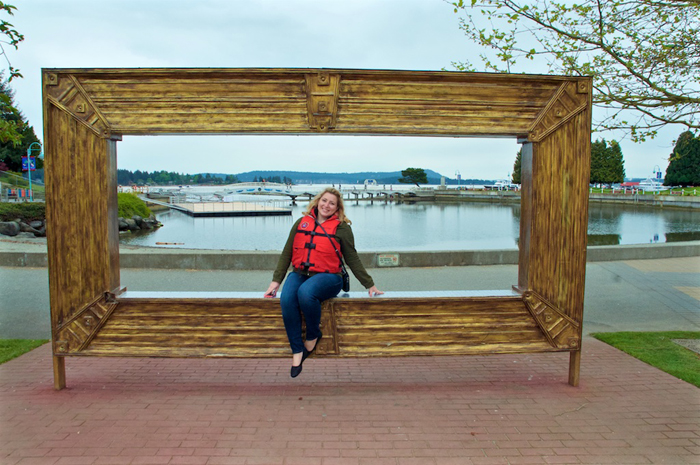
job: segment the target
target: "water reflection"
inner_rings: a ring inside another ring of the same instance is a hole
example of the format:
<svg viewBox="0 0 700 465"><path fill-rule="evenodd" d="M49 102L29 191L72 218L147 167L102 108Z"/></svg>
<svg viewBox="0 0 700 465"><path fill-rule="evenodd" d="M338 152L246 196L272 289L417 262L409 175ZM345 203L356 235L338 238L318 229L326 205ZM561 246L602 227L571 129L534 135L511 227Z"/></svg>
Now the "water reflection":
<svg viewBox="0 0 700 465"><path fill-rule="evenodd" d="M618 234L587 234L587 245L591 246L610 245L619 245L622 237Z"/></svg>
<svg viewBox="0 0 700 465"><path fill-rule="evenodd" d="M476 203L390 203L376 201L372 202L346 202L347 215L353 222L357 250L376 251L480 250L516 248L519 234L520 204ZM193 218L181 213L172 211L156 215L165 226L152 233L121 236L122 243L155 246L157 242L182 243L185 248L245 250L281 250L287 238L292 224L302 214L305 204L293 206L293 216L216 218ZM700 239L700 212L609 204L589 204L588 245L642 244L643 243Z"/></svg>
<svg viewBox="0 0 700 465"><path fill-rule="evenodd" d="M670 232L665 234L665 241L669 242L695 241L700 240L700 231L691 231L687 232Z"/></svg>

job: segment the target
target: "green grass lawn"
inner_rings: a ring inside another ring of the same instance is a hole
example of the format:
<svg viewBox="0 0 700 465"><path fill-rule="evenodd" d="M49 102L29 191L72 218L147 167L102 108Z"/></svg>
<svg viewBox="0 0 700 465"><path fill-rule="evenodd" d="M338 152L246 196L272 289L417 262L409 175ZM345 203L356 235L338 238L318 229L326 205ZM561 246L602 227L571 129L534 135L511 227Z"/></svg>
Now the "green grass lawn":
<svg viewBox="0 0 700 465"><path fill-rule="evenodd" d="M668 189L659 193L662 195L669 195L670 191L672 191L674 195L680 195L681 190L684 196L696 196L700 195L700 187L687 187L685 188L678 188ZM619 189L616 189L614 193L612 189L604 188L589 188L589 193L602 194L611 194L613 193L622 195ZM657 195L657 191L639 191L637 195ZM628 193L631 195L631 192Z"/></svg>
<svg viewBox="0 0 700 465"><path fill-rule="evenodd" d="M700 387L700 354L686 348L673 342L672 339L700 339L700 332L680 331L673 331L669 332L632 332L596 333L591 335L596 338L631 355L640 360L691 384Z"/></svg>
<svg viewBox="0 0 700 465"><path fill-rule="evenodd" d="M29 188L29 181L26 179L24 179L22 173L4 172L0 172L0 183L2 183L4 188L8 187ZM32 188L35 193L41 192L41 193L45 192L44 184L33 179L32 184Z"/></svg>
<svg viewBox="0 0 700 465"><path fill-rule="evenodd" d="M36 348L48 342L48 340L11 339L0 339L0 364L4 363Z"/></svg>

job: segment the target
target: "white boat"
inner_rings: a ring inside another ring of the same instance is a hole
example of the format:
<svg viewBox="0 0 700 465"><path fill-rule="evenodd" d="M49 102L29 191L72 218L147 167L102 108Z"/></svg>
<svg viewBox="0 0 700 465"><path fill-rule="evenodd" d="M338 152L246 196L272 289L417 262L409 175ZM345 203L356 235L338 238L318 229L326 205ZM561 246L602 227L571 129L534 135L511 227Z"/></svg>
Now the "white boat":
<svg viewBox="0 0 700 465"><path fill-rule="evenodd" d="M520 186L516 184L514 184L508 180L498 180L491 186L485 186L486 189L501 190L517 190L521 187Z"/></svg>
<svg viewBox="0 0 700 465"><path fill-rule="evenodd" d="M638 186L640 190L649 191L657 191L668 190L668 188L664 187L662 183L650 177L645 180L640 182Z"/></svg>

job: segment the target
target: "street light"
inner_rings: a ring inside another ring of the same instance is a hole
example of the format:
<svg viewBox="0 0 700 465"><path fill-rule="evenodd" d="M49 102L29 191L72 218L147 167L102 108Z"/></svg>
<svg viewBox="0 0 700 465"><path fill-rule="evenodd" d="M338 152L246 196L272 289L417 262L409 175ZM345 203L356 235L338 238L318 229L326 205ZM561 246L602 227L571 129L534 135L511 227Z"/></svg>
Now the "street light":
<svg viewBox="0 0 700 465"><path fill-rule="evenodd" d="M660 194L660 186L661 182L657 180L661 179L662 173L660 167L657 165L655 165L653 170L653 174L656 176L652 179L652 187L655 187L658 193ZM659 184L658 186L654 183L658 182Z"/></svg>
<svg viewBox="0 0 700 465"><path fill-rule="evenodd" d="M34 145L38 146L39 150L39 154L37 158L41 156L41 144L38 142L34 142L29 145L27 152L27 167L29 186L30 202L34 201L33 200L33 194L31 180L31 153Z"/></svg>

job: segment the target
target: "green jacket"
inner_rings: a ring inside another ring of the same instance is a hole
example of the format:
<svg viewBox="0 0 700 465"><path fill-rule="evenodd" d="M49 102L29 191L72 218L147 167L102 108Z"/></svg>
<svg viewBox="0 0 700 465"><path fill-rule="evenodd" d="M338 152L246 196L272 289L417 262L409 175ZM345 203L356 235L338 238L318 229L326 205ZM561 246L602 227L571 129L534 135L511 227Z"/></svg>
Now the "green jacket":
<svg viewBox="0 0 700 465"><path fill-rule="evenodd" d="M355 249L354 238L350 225L342 221L338 226L335 235L341 247L340 251L347 266L364 287L368 289L375 285L373 280L364 267ZM281 254L275 271L273 275L273 281L281 283L284 279L291 263L293 248L293 240L302 217L297 220L292 227L287 241ZM294 270L303 274L310 275L316 274L313 272L309 272L298 270Z"/></svg>

